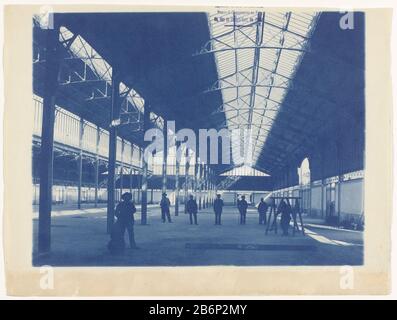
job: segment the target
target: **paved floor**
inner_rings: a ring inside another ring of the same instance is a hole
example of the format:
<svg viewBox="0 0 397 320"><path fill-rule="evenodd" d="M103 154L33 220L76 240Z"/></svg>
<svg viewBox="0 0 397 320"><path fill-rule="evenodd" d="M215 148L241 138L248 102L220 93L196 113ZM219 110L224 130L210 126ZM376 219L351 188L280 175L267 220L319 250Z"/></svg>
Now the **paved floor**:
<svg viewBox="0 0 397 320"><path fill-rule="evenodd" d="M52 253L45 257L38 257L36 253L37 227L37 218L34 219L34 245L33 264L38 265L46 264L60 266L188 266L221 265L253 266L270 265L359 265L363 263L363 233L344 230L337 230L311 224L305 236L299 235L285 237L271 232L265 236L265 226L259 225L255 208L249 208L246 225L238 225L238 216L235 208L226 206L222 218L222 226L214 226L214 216L210 208L203 210L198 214L199 225L189 225L188 216L182 213L177 217L173 217L173 223L162 223L158 206L150 206L148 214L149 225L140 226L139 211L136 215L135 235L139 250L127 250L122 256L113 256L106 250L109 237L106 233L106 208L61 211L54 215L52 221Z"/></svg>

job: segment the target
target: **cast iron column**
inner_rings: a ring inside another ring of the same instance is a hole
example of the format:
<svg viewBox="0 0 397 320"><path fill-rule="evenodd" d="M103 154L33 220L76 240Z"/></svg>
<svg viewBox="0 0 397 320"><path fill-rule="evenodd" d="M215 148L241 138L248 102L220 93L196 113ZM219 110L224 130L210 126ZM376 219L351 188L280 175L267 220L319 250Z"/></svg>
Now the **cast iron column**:
<svg viewBox="0 0 397 320"><path fill-rule="evenodd" d="M147 182L148 176L148 164L146 160L145 159L145 153L146 143L143 138L142 147L143 145L142 155L141 153L142 159L142 171L141 194L141 224L146 226L147 222L147 194L148 186ZM143 136L144 138L145 131L149 128L150 122L150 107L149 105L145 105L144 110L143 132Z"/></svg>
<svg viewBox="0 0 397 320"><path fill-rule="evenodd" d="M79 178L78 185L78 209L81 209L81 197L82 189L83 169L83 147L84 127L84 119L80 117L79 132L79 149L78 168L78 174Z"/></svg>
<svg viewBox="0 0 397 320"><path fill-rule="evenodd" d="M119 90L120 81L118 75L113 68L112 83L112 102L110 118L109 139L109 148L108 171L108 180L107 191L108 195L107 208L107 232L110 233L114 222L115 196L115 173L116 161L117 139L117 128L112 121L119 119L120 115L121 101L120 97Z"/></svg>
<svg viewBox="0 0 397 320"><path fill-rule="evenodd" d="M189 151L189 150L186 144L185 146L186 150L185 151L185 178L184 195L184 212L187 213L187 207L186 207L188 196L188 189L189 163L188 157Z"/></svg>
<svg viewBox="0 0 397 320"><path fill-rule="evenodd" d="M178 157L177 152L180 146L180 142L178 140L176 143L175 163L175 216L178 216L179 214L179 197L180 187L179 183L180 167L180 160L182 159L178 159Z"/></svg>
<svg viewBox="0 0 397 320"><path fill-rule="evenodd" d="M38 249L39 253L49 253L51 246L51 220L52 198L53 155L54 124L55 120L55 108L56 92L58 85L58 74L60 65L59 44L59 25L51 29L45 30L46 36L46 51L45 74L43 98L43 110L41 138L40 157L40 185L39 208L38 243Z"/></svg>
<svg viewBox="0 0 397 320"><path fill-rule="evenodd" d="M167 127L167 123L168 122L164 121L163 130L163 137L164 141L163 148L164 146L163 153L162 173L162 193L166 193L167 189L167 167L168 147L168 138Z"/></svg>

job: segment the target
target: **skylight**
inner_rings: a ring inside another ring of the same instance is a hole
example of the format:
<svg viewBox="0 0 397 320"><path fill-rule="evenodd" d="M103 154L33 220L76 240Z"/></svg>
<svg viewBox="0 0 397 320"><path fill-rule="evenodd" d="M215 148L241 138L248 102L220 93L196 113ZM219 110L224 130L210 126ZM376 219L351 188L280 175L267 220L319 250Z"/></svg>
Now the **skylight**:
<svg viewBox="0 0 397 320"><path fill-rule="evenodd" d="M224 10L208 15L211 38L203 47L198 54L214 54L218 72L218 81L211 86L206 92L221 91L223 103L216 111L225 113L227 129L246 129L251 135L251 146L249 154L245 153L247 163L256 165L270 130L286 95L291 86L297 69L305 52L309 49L309 41L318 19L319 13L295 13L287 12L283 13L247 12ZM240 150L235 142L232 146L232 156L235 160ZM248 145L240 140L240 145Z"/></svg>
<svg viewBox="0 0 397 320"><path fill-rule="evenodd" d="M264 172L261 171L246 165L242 165L244 166L237 167L225 172L220 175L223 176L262 176L260 177L270 176Z"/></svg>

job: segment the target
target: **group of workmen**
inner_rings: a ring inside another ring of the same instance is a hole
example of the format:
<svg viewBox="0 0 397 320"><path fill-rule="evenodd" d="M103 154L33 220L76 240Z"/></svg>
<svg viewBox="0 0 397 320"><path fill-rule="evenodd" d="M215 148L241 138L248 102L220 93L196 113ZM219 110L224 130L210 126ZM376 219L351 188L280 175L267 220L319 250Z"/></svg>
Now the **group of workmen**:
<svg viewBox="0 0 397 320"><path fill-rule="evenodd" d="M194 224L197 225L197 216L198 208L197 203L192 194L186 204L186 212L189 214L190 224ZM219 193L214 201L213 208L215 215L215 225L221 225L221 217L223 209L224 203ZM237 207L240 215L239 222L242 226L246 224L246 216L248 207L248 203L245 199L245 196L243 195L240 200L237 201ZM266 224L266 213L268 206L262 197L262 199L258 206L259 220L259 224ZM162 218L163 216L163 207L160 202L160 204L162 211ZM165 208L166 211L169 212L169 208ZM164 223L164 217L163 220Z"/></svg>
<svg viewBox="0 0 397 320"><path fill-rule="evenodd" d="M296 200L294 209L292 209L288 199L281 199L276 211L276 215L280 215L280 223L283 231L283 235L288 235L288 229L291 219L291 215L294 216L299 210L299 204ZM262 197L257 206L257 210L259 215L259 224L267 225L267 214L269 207L273 206L275 208L276 206L274 202L269 205ZM239 224L244 225L246 224L246 216L248 208L248 203L243 194L240 199L237 200L237 207L239 214ZM197 224L197 204L192 194L186 204L186 211L189 215L190 220L190 224ZM219 193L213 203L213 208L215 215L215 225L221 225L221 219L224 203ZM166 206L161 205L163 222L165 222L165 215L169 216L169 200L167 200Z"/></svg>
<svg viewBox="0 0 397 320"><path fill-rule="evenodd" d="M127 192L122 195L121 201L117 206L115 212L117 219L112 232L111 240L108 246L111 251L119 245L117 242L124 238L125 231L127 230L129 236L130 248L137 248L134 237L134 214L136 210L135 206L132 200L132 194ZM288 230L292 215L299 211L299 203L296 201L294 210L292 209L288 199L281 199L277 209L276 215L281 214L280 224L283 231L283 235L288 235ZM166 193L163 193L160 203L161 213L161 219L163 223L167 222L172 223L170 211L171 203ZM189 215L190 224L198 224L197 216L198 210L197 202L191 194L186 204L186 211ZM275 202L269 205L262 197L257 207L259 218L259 224L267 225L267 213L269 206L275 207ZM246 216L248 208L248 203L245 199L244 194L237 201L237 206L239 213L239 224L246 225ZM215 225L221 225L221 217L224 204L219 193L213 203L213 208L215 215Z"/></svg>
<svg viewBox="0 0 397 320"><path fill-rule="evenodd" d="M243 194L240 199L237 199L237 208L239 212L239 224L244 225L246 224L246 216L248 208L248 203ZM221 225L221 217L223 209L224 203L222 199L220 194L218 194L214 202L214 207L213 205L215 216L215 225ZM266 224L266 213L268 209L268 204L264 200L262 197L257 209L259 214L259 224Z"/></svg>
<svg viewBox="0 0 397 320"><path fill-rule="evenodd" d="M280 224L283 231L283 235L288 235L288 230L290 223L292 217L296 221L296 215L300 210L299 203L296 199L294 208L292 208L288 198L282 198L278 205L277 210L276 209L276 205L273 199L271 204L268 204L262 197L257 206L257 210L259 215L259 224L267 225L267 212L270 207L273 207L276 215L280 215ZM192 194L189 198L186 204L186 211L189 215L190 224L198 225L197 218L198 208L197 203ZM246 216L248 208L248 203L243 194L240 199L237 200L237 206L239 213L239 224L244 225L246 224ZM169 223L171 222L170 209L170 203L166 193L163 193L162 199L160 203L162 222L165 222L167 217ZM219 193L213 203L213 208L215 215L215 225L221 225L221 219L224 203Z"/></svg>

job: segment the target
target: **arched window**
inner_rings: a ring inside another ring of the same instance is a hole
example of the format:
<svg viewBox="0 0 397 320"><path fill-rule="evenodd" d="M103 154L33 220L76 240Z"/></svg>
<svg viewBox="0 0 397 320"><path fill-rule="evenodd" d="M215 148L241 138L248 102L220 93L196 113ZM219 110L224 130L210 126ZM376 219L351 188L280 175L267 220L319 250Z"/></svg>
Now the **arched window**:
<svg viewBox="0 0 397 320"><path fill-rule="evenodd" d="M301 185L305 185L310 184L310 169L309 160L310 159L306 158L302 161L300 168L299 166L298 168L299 184Z"/></svg>

